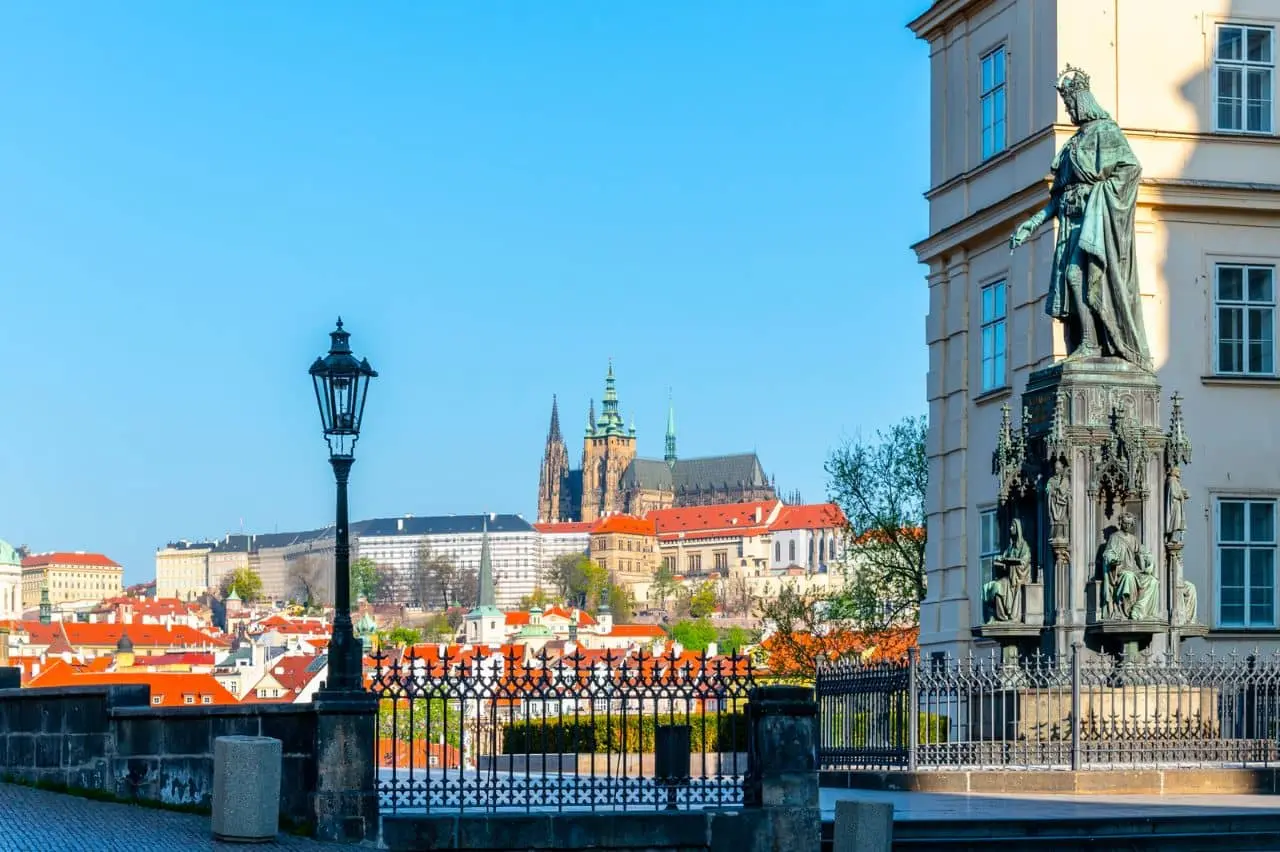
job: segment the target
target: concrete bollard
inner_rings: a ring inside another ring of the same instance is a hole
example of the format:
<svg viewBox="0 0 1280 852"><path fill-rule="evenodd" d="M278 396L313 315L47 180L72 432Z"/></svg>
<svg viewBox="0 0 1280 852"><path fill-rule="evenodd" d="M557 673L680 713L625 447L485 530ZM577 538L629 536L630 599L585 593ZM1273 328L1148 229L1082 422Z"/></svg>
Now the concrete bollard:
<svg viewBox="0 0 1280 852"><path fill-rule="evenodd" d="M893 806L889 803L844 800L836 801L833 852L890 852L892 845Z"/></svg>
<svg viewBox="0 0 1280 852"><path fill-rule="evenodd" d="M214 778L212 804L212 831L215 839L232 842L265 842L274 840L278 832L281 777L282 771L282 742L275 738L248 736L225 736L215 739L214 756Z"/></svg>

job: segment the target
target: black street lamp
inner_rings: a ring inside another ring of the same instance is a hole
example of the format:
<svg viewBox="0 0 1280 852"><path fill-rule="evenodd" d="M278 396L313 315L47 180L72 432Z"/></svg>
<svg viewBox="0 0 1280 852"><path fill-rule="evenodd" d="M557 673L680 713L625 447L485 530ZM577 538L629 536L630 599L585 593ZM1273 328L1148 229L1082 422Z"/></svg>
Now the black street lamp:
<svg viewBox="0 0 1280 852"><path fill-rule="evenodd" d="M347 486L370 380L378 375L366 359L357 360L351 351L348 333L339 317L335 331L330 333L331 347L326 357L316 359L310 368L323 427L337 484L335 563L335 616L328 654L329 677L324 687L326 691L356 692L362 689L363 658L361 644L355 640L350 610L350 557Z"/></svg>

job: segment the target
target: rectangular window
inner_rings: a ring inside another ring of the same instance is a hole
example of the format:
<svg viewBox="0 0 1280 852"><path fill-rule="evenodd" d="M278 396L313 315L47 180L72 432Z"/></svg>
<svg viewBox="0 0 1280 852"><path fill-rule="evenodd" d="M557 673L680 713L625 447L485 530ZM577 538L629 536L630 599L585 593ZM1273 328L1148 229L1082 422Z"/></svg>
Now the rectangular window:
<svg viewBox="0 0 1280 852"><path fill-rule="evenodd" d="M1230 499L1217 501L1217 569L1219 589L1219 625L1225 627L1275 627L1275 559L1276 555L1275 502L1270 500L1242 500Z"/></svg>
<svg viewBox="0 0 1280 852"><path fill-rule="evenodd" d="M795 563L796 555L796 544L794 540L788 541L788 559L793 564Z"/></svg>
<svg viewBox="0 0 1280 852"><path fill-rule="evenodd" d="M668 572L674 574L677 569L676 560L676 556L665 556L663 559L663 566Z"/></svg>
<svg viewBox="0 0 1280 852"><path fill-rule="evenodd" d="M715 551L713 555L715 570L720 572L727 571L728 567L728 551Z"/></svg>
<svg viewBox="0 0 1280 852"><path fill-rule="evenodd" d="M1216 373L1230 375L1256 375L1271 376L1275 374L1275 267L1221 264L1216 267L1215 302Z"/></svg>
<svg viewBox="0 0 1280 852"><path fill-rule="evenodd" d="M981 331L982 353L982 377L981 388L983 392L1006 386L1006 282L1000 281L982 288L981 294L982 322Z"/></svg>
<svg viewBox="0 0 1280 852"><path fill-rule="evenodd" d="M995 557L1000 554L998 513L995 509L980 512L980 552L981 582L986 582L994 579L993 565Z"/></svg>
<svg viewBox="0 0 1280 852"><path fill-rule="evenodd" d="M689 554L687 557L688 572L692 574L700 573L701 569L701 554Z"/></svg>
<svg viewBox="0 0 1280 852"><path fill-rule="evenodd" d="M1273 28L1235 25L1218 26L1214 73L1216 108L1216 129L1220 131L1268 134L1273 132L1275 49Z"/></svg>
<svg viewBox="0 0 1280 852"><path fill-rule="evenodd" d="M774 562L782 562L781 549L781 542L779 541L775 543L774 552Z"/></svg>
<svg viewBox="0 0 1280 852"><path fill-rule="evenodd" d="M981 67L982 157L985 160L1005 150L1007 145L1006 122L1006 52L1004 46L997 48L982 58Z"/></svg>

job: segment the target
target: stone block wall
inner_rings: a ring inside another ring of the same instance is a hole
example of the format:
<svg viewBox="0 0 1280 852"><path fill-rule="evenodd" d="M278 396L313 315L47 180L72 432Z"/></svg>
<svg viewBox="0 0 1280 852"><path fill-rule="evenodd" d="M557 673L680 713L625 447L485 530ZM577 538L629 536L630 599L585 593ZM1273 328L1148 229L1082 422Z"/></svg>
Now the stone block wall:
<svg viewBox="0 0 1280 852"><path fill-rule="evenodd" d="M216 737L235 734L273 737L283 741L281 816L287 826L308 827L314 820L312 799L316 789L317 767L315 752L316 713L312 705L252 705L167 708L152 707L147 686L96 686L34 689L0 689L0 774L21 782L100 793L125 800L142 800L201 810L210 808L213 788L213 748Z"/></svg>

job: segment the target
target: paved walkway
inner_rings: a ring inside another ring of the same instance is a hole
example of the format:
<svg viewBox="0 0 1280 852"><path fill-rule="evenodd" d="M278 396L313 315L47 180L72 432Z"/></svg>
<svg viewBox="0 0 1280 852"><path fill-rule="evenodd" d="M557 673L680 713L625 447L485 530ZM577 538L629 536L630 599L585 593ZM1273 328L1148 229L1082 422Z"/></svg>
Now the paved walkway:
<svg viewBox="0 0 1280 852"><path fill-rule="evenodd" d="M820 804L825 818L833 818L836 800L852 799L893 803L895 821L934 820L972 821L1046 819L1146 818L1150 817L1271 814L1280 813L1280 795L1236 795L1104 796L1043 794L1029 795L1002 795L889 792L822 788Z"/></svg>
<svg viewBox="0 0 1280 852"><path fill-rule="evenodd" d="M0 852L37 852L42 849L63 852L102 852L106 850L125 850L129 852L174 852L178 850L232 852L246 852L245 844L215 843L211 838L209 818L201 816L85 799L19 786L0 784ZM252 849L312 852L349 848L281 834L275 844L254 845Z"/></svg>

